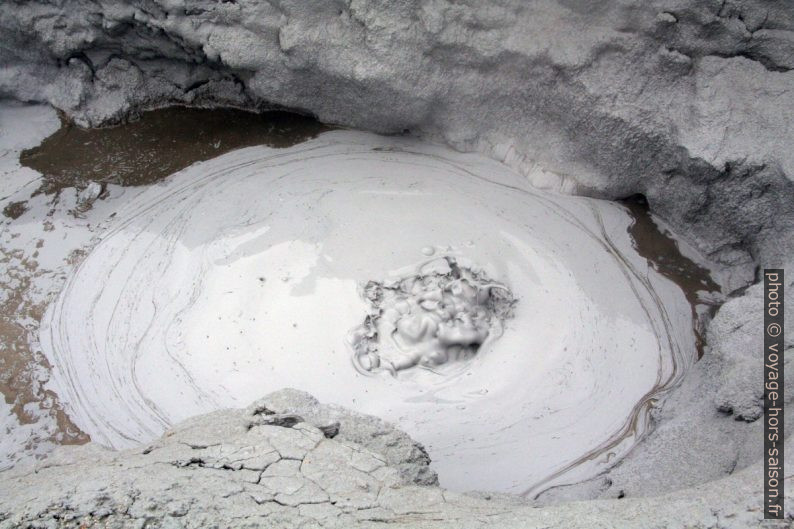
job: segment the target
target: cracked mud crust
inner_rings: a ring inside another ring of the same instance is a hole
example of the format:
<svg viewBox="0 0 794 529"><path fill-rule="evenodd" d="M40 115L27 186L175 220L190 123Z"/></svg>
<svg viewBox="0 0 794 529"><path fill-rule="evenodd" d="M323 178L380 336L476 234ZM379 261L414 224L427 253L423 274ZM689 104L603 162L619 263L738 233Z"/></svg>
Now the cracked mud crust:
<svg viewBox="0 0 794 529"><path fill-rule="evenodd" d="M17 469L0 475L0 529L25 527L104 528L150 527L155 528L210 527L313 527L317 528L400 527L478 528L495 527L539 527L556 528L597 527L645 528L649 516L657 521L654 527L746 527L760 523L760 468L754 467L708 488L692 489L664 496L664 502L630 498L592 503L575 503L538 509L515 497L488 494L464 495L445 491L434 484L423 450L406 435L378 419L320 404L306 393L284 389L259 400L246 409L220 411L185 421L148 446L120 452L105 451L93 445L64 448L34 469Z"/></svg>

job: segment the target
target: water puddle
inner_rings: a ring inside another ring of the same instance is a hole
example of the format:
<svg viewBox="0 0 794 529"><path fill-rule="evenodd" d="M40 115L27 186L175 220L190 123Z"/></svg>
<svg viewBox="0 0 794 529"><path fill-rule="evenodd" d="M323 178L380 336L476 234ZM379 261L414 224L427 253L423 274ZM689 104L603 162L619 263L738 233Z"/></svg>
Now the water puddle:
<svg viewBox="0 0 794 529"><path fill-rule="evenodd" d="M635 248L639 254L646 258L656 271L679 286L692 307L693 326L695 330L698 359L702 357L705 345L703 322L699 314L706 314L711 319L721 303L721 289L712 277L710 271L682 253L678 242L668 231L661 228L652 215L646 199L639 194L620 201L628 210L634 221L629 229Z"/></svg>
<svg viewBox="0 0 794 529"><path fill-rule="evenodd" d="M45 175L39 192L52 193L71 186L83 187L91 181L129 186L149 185L198 161L204 161L239 148L257 145L283 148L295 145L314 137L330 128L309 117L286 112L274 111L259 114L233 109L202 109L179 107L144 112L138 121L106 128L84 129L67 122L54 134L43 141L39 146L23 151L20 158L21 164Z"/></svg>

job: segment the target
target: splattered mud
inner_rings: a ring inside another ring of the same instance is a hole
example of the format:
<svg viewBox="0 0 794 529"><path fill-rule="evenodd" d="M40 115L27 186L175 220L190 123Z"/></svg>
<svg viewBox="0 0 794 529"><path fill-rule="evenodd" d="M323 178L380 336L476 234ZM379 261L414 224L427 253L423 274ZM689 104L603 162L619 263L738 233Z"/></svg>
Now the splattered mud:
<svg viewBox="0 0 794 529"><path fill-rule="evenodd" d="M449 368L462 369L462 363L473 358L482 346L501 337L505 322L512 317L516 301L508 287L488 278L482 270L461 264L453 256L443 256L423 263L416 273L382 282L370 281L363 287L362 294L369 304L369 311L364 322L349 333L354 365L361 372L367 374L385 370L395 376L400 372L416 367L430 370L439 373Z"/></svg>

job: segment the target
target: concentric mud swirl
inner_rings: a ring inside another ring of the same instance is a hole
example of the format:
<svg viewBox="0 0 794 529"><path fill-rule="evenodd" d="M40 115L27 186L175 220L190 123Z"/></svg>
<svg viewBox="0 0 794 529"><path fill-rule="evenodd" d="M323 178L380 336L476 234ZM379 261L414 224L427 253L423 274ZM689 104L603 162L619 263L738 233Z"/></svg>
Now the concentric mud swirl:
<svg viewBox="0 0 794 529"><path fill-rule="evenodd" d="M117 448L150 439L178 420L221 407L242 406L272 390L291 385L325 400L392 420L427 447L443 486L459 490L492 490L534 495L548 487L589 478L618 461L648 430L648 414L678 382L695 357L690 307L679 288L653 270L632 248L627 229L631 221L624 209L609 203L533 191L522 178L496 162L406 140L348 132L333 132L289 149L246 148L191 167L136 196L108 227L44 317L41 340L54 369L54 386L77 424L95 440ZM383 373L366 377L352 368L345 336L368 312L358 290L369 280L403 277L427 258L426 249L481 267L487 277L509 286L518 303L499 340L484 343L463 370L450 373L420 372L407 379Z"/></svg>

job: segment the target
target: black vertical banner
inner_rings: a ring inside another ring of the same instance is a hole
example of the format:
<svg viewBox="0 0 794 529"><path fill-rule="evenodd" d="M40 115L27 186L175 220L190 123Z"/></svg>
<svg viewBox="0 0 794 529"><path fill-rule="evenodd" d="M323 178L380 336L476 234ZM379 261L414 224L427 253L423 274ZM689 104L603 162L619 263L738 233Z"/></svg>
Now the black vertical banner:
<svg viewBox="0 0 794 529"><path fill-rule="evenodd" d="M782 519L784 515L783 501L784 495L784 394L783 361L784 339L784 269L764 269L764 398L765 402L764 429L764 519Z"/></svg>

